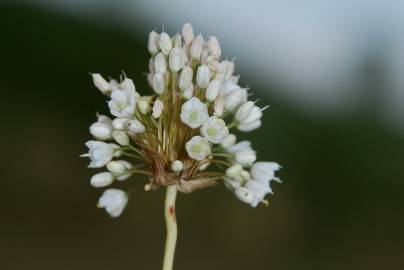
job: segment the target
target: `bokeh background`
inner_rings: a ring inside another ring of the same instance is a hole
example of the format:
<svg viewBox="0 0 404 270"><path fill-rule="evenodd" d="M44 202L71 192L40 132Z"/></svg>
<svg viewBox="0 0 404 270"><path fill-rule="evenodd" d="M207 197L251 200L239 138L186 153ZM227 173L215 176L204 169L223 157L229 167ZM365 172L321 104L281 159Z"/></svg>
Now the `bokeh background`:
<svg viewBox="0 0 404 270"><path fill-rule="evenodd" d="M173 35L185 21L193 23L195 31L219 36L225 57L235 58L242 85L248 85L263 104L271 104L264 117L264 127L243 137L253 140L260 160L278 161L284 166L280 174L284 184L274 184L275 195L270 197L270 206L253 209L241 203L222 187L180 196L178 206L180 232L175 269L351 269L404 269L404 6L401 1L313 1L296 2L266 1L113 1L78 0L64 1L39 0L35 1L1 1L0 6L1 37L0 42L1 127L0 234L0 270L91 269L160 269L165 233L162 212L163 192L135 192L123 216L113 220L94 206L102 191L90 187L89 179L94 172L86 168L88 161L77 156L86 151L83 143L90 138L87 127L95 120L95 111L107 113L106 101L92 85L88 71L117 77L123 69L143 94L149 91L143 72L147 70L147 34L151 29L165 30Z"/></svg>

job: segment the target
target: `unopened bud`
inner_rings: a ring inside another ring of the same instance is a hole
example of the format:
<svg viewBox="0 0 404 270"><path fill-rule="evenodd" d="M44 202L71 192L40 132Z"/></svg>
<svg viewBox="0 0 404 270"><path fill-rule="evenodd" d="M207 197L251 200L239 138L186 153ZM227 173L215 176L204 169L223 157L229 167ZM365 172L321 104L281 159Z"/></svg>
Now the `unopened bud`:
<svg viewBox="0 0 404 270"><path fill-rule="evenodd" d="M204 41L201 35L198 35L192 42L190 52L192 59L199 60L201 56L203 48L203 43Z"/></svg>
<svg viewBox="0 0 404 270"><path fill-rule="evenodd" d="M206 90L206 99L211 102L212 102L216 99L219 94L220 91L221 81L217 80L212 80L209 84Z"/></svg>
<svg viewBox="0 0 404 270"><path fill-rule="evenodd" d="M240 175L240 174L243 169L241 165L237 164L234 165L230 167L226 170L226 176L227 176L231 178L235 177L239 175Z"/></svg>
<svg viewBox="0 0 404 270"><path fill-rule="evenodd" d="M128 126L130 119L128 118L116 118L112 121L112 125L114 129L119 130L126 130Z"/></svg>
<svg viewBox="0 0 404 270"><path fill-rule="evenodd" d="M164 32L160 34L160 37L159 42L160 48L164 55L168 56L172 48L172 42L170 36L166 33Z"/></svg>
<svg viewBox="0 0 404 270"><path fill-rule="evenodd" d="M161 94L164 92L165 88L165 80L164 76L160 73L155 73L153 77L153 88L156 93Z"/></svg>
<svg viewBox="0 0 404 270"><path fill-rule="evenodd" d="M109 171L114 174L117 175L123 174L126 170L127 169L125 165L119 161L110 161L106 166Z"/></svg>
<svg viewBox="0 0 404 270"><path fill-rule="evenodd" d="M114 178L114 176L109 172L102 172L97 174L96 174L91 178L90 182L93 187L104 187L109 185L113 182Z"/></svg>
<svg viewBox="0 0 404 270"><path fill-rule="evenodd" d="M154 31L153 31L149 33L148 45L148 49L151 54L156 54L159 50L159 43L160 35Z"/></svg>
<svg viewBox="0 0 404 270"><path fill-rule="evenodd" d="M224 147L222 148L226 149L231 146L235 144L236 140L236 136L234 134L230 134L226 136L220 143L221 147Z"/></svg>
<svg viewBox="0 0 404 270"><path fill-rule="evenodd" d="M157 54L154 60L154 66L155 72L163 74L165 74L167 70L167 63L166 58L163 53L162 54L161 52Z"/></svg>
<svg viewBox="0 0 404 270"><path fill-rule="evenodd" d="M188 100L189 99L193 97L194 90L193 85L194 84L189 84L191 85L182 92L182 97Z"/></svg>
<svg viewBox="0 0 404 270"><path fill-rule="evenodd" d="M192 84L193 72L192 68L187 66L184 68L183 68L180 74L178 83L181 90L185 90L187 88Z"/></svg>
<svg viewBox="0 0 404 270"><path fill-rule="evenodd" d="M129 138L125 132L123 131L118 130L114 130L112 133L112 136L116 142L118 142L120 145L125 146L129 145Z"/></svg>
<svg viewBox="0 0 404 270"><path fill-rule="evenodd" d="M215 58L217 59L220 58L221 54L221 48L218 40L215 36L211 36L209 39L208 43L208 47L211 55Z"/></svg>
<svg viewBox="0 0 404 270"><path fill-rule="evenodd" d="M184 40L187 45L191 44L191 43L194 38L194 34L192 26L190 23L187 23L183 25L182 29L182 33Z"/></svg>
<svg viewBox="0 0 404 270"><path fill-rule="evenodd" d="M196 78L196 80L198 87L202 88L206 88L208 86L210 79L210 70L208 66L204 65L200 65L198 68Z"/></svg>
<svg viewBox="0 0 404 270"><path fill-rule="evenodd" d="M169 60L169 66L170 70L174 72L178 72L184 65L184 53L182 49L178 48L173 48L170 53Z"/></svg>
<svg viewBox="0 0 404 270"><path fill-rule="evenodd" d="M182 161L178 160L174 160L176 161L172 162L171 167L172 171L178 173L182 171L184 166Z"/></svg>
<svg viewBox="0 0 404 270"><path fill-rule="evenodd" d="M145 128L145 127L140 121L136 119L131 119L129 123L128 130L134 133L144 133L146 129Z"/></svg>
<svg viewBox="0 0 404 270"><path fill-rule="evenodd" d="M112 90L110 84L98 73L93 73L91 74L92 76L94 85L104 94L107 94L111 92Z"/></svg>
<svg viewBox="0 0 404 270"><path fill-rule="evenodd" d="M151 108L148 100L142 99L137 102L137 106L140 112L145 115L146 114L148 114L151 110Z"/></svg>
<svg viewBox="0 0 404 270"><path fill-rule="evenodd" d="M152 116L157 119L158 118L160 117L162 113L164 108L164 104L161 100L157 99L156 99L154 103L153 108Z"/></svg>

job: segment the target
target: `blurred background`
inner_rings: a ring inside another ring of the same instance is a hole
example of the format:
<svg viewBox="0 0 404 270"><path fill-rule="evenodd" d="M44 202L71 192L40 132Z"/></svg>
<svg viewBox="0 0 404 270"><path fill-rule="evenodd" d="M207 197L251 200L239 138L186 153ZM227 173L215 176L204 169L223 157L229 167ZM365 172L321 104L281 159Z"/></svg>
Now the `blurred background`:
<svg viewBox="0 0 404 270"><path fill-rule="evenodd" d="M264 116L264 127L247 135L254 143L260 160L277 161L284 166L280 174L284 184L273 185L275 195L270 197L270 206L253 209L242 203L222 187L180 196L177 207L180 230L175 269L351 269L404 269L404 5L400 0L316 1L292 2L270 1L153 1L73 0L67 1L47 0L0 2L1 40L0 81L2 93L0 110L4 123L1 129L0 236L0 270L47 269L160 269L165 231L162 214L163 192L135 192L121 218L113 220L95 206L101 191L90 187L89 180L94 172L86 168L88 160L77 157L85 151L84 142L90 138L87 127L95 121L95 112L107 113L105 99L92 84L88 72L97 72L117 78L123 69L143 94L149 91L144 74L147 70L148 56L146 45L149 30L163 28L172 35L186 22L191 22L196 32L218 36L225 56L236 61L236 73L241 74L241 85L249 86L261 103L270 105Z"/></svg>

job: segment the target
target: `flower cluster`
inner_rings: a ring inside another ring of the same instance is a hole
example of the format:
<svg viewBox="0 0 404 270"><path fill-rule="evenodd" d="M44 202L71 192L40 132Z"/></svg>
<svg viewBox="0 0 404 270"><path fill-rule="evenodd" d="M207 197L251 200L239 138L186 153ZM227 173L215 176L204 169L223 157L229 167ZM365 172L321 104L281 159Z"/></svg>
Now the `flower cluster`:
<svg viewBox="0 0 404 270"><path fill-rule="evenodd" d="M115 181L125 181L135 174L144 174L149 181L145 184L145 190L153 190L161 186L177 185L178 190L184 193L189 193L199 189L215 186L223 182L239 199L255 208L260 203L266 203L264 197L271 192L270 181L280 181L274 174L281 167L275 162L256 162L256 154L249 141L237 141L233 129L243 132L249 132L260 127L264 108L258 106L255 101L248 101L248 89L238 85L239 76L234 75L235 66L233 61L221 60L221 49L218 39L212 36L205 40L200 34L195 36L191 24L185 24L182 29L182 33L171 36L164 32L160 34L154 31L149 34L148 49L151 55L147 79L154 93L143 97L138 93L132 80L123 75L120 81L112 80L107 81L99 74L92 74L94 84L108 99L108 106L113 119L103 115L98 115L98 120L90 126L90 132L95 139L87 142L88 153L83 155L91 159L89 167L94 168L106 167L106 171L94 175L90 183L95 187L107 187ZM127 192L115 189L107 189L99 200L98 206L104 208L113 217L120 216L128 200Z"/></svg>

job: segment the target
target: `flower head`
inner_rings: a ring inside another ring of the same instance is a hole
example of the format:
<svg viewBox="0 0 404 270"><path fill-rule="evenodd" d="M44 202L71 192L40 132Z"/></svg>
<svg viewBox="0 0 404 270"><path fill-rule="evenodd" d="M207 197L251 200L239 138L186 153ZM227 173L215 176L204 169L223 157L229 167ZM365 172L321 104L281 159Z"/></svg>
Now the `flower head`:
<svg viewBox="0 0 404 270"><path fill-rule="evenodd" d="M90 140L85 144L89 149L87 154L81 155L90 158L90 168L100 168L106 166L106 171L95 174L89 182L95 187L105 187L119 181L129 180L133 175L140 174L145 176L145 190L154 190L160 187L176 185L180 192L188 193L222 183L240 200L254 207L261 203L266 203L265 196L272 191L269 183L280 180L274 176L281 166L273 162L256 162L257 153L251 146L251 141L237 141L236 135L229 133L238 131L245 132L255 130L262 125L263 109L256 102L248 101L248 90L239 85L234 63L228 60L221 60L222 50L218 39L212 35L207 41L200 34L195 36L191 24L184 24L181 34L170 35L164 32L160 34L154 31L150 33L147 47L151 55L147 78L152 90L148 95L142 96L136 91L135 85L131 79L123 75L120 81L114 80L106 81L99 73L92 74L94 84L108 99L108 106L113 119L100 114L97 121L90 126L90 133L97 140ZM119 216L127 204L128 196L122 190L108 189L99 199L99 207L105 208L112 217Z"/></svg>

